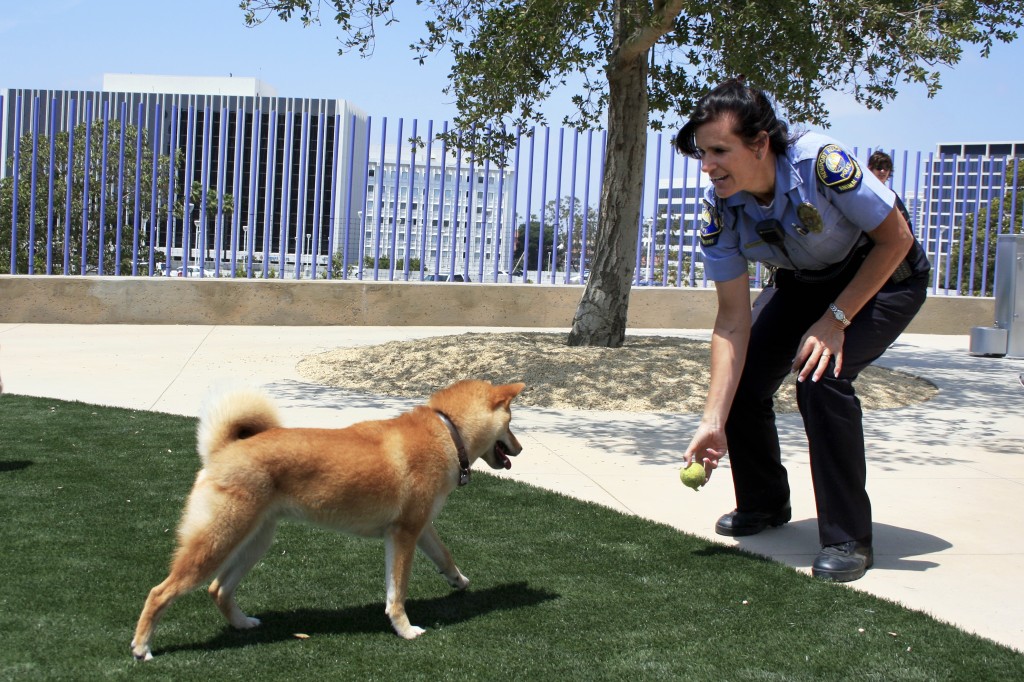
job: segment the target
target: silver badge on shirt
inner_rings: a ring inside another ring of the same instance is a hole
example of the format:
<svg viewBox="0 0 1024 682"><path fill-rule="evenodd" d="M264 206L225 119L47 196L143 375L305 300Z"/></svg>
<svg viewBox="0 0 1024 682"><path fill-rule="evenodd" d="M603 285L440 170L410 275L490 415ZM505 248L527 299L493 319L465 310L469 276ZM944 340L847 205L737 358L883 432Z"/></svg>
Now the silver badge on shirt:
<svg viewBox="0 0 1024 682"><path fill-rule="evenodd" d="M823 231L823 220L817 208L811 203L805 201L797 207L796 212L803 229L798 229L802 234L813 233L817 234Z"/></svg>

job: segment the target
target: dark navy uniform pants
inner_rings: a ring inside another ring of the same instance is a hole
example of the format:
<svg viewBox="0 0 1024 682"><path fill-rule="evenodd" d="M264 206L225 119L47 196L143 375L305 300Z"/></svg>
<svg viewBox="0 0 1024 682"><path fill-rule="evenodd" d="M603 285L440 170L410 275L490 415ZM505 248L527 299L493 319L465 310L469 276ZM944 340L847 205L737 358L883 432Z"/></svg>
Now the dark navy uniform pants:
<svg viewBox="0 0 1024 682"><path fill-rule="evenodd" d="M926 269L898 284L888 282L855 317L845 333L842 373L834 378L834 359L819 381L796 382L797 399L807 434L821 545L828 545L854 540L870 543L872 539L871 505L866 489L866 463L861 407L853 383L863 369L883 354L908 325L925 300L929 277ZM828 282L806 283L797 280L791 271L778 271L774 288L766 288L755 302L753 327L744 367L726 426L728 446L738 511L775 511L789 501L790 493L786 470L783 466L772 398L790 372L801 338L841 292L853 274Z"/></svg>

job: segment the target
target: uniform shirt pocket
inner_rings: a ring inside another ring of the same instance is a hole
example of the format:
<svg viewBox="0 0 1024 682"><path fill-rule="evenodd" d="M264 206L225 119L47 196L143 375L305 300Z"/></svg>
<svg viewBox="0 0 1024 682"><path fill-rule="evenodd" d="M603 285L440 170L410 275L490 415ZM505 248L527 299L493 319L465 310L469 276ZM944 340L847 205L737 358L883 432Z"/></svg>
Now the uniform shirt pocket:
<svg viewBox="0 0 1024 682"><path fill-rule="evenodd" d="M806 270L818 270L842 261L856 245L862 234L861 230L846 218L840 210L828 201L822 201L815 205L821 216L821 226L819 231L805 230L799 220L794 221L799 227L800 236L795 239L787 240L787 247L797 269Z"/></svg>

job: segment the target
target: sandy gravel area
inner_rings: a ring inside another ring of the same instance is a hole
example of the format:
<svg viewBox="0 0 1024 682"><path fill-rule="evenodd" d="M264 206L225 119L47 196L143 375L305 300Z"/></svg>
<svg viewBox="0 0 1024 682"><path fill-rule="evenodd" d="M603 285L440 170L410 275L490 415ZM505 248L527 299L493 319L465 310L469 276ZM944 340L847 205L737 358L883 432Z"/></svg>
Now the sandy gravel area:
<svg viewBox="0 0 1024 682"><path fill-rule="evenodd" d="M528 385L516 404L561 409L678 413L700 413L703 407L708 379L709 345L706 341L664 336L628 336L623 348L567 347L564 333L511 332L507 333L471 333L332 350L301 359L297 371L310 382L377 395L419 398L462 378L480 378L502 383L522 381ZM888 409L927 401L938 392L934 385L919 377L871 366L857 380L857 390L864 410ZM786 381L776 397L776 411L781 413L797 411L792 381Z"/></svg>

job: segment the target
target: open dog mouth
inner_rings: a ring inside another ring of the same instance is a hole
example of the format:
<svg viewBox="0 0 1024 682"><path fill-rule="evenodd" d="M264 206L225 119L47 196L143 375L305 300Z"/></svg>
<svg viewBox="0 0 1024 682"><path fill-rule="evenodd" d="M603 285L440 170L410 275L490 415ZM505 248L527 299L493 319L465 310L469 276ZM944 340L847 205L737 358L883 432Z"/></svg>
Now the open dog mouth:
<svg viewBox="0 0 1024 682"><path fill-rule="evenodd" d="M494 456L497 466L494 468L499 468L510 469L512 465L509 457L514 456L505 444L500 441L496 441L494 448Z"/></svg>

